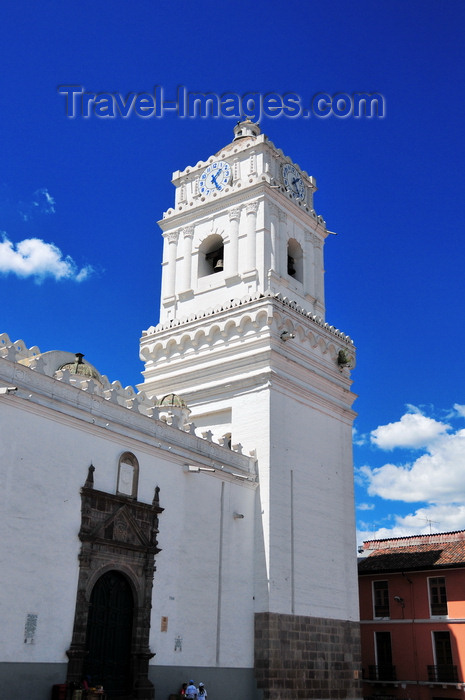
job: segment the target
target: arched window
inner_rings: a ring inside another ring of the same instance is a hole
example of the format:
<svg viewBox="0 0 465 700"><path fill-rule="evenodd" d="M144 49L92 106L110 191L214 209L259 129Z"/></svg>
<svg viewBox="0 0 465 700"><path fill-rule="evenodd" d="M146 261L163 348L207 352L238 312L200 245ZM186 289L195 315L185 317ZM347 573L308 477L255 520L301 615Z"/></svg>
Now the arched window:
<svg viewBox="0 0 465 700"><path fill-rule="evenodd" d="M138 461L134 454L125 451L120 457L118 467L117 493L134 498L137 498L139 467Z"/></svg>
<svg viewBox="0 0 465 700"><path fill-rule="evenodd" d="M303 252L299 243L294 239L289 239L287 250L287 274L299 282L303 282Z"/></svg>
<svg viewBox="0 0 465 700"><path fill-rule="evenodd" d="M213 234L204 240L201 244L199 248L198 278L217 273L222 272L224 268L224 246L222 237L217 234Z"/></svg>

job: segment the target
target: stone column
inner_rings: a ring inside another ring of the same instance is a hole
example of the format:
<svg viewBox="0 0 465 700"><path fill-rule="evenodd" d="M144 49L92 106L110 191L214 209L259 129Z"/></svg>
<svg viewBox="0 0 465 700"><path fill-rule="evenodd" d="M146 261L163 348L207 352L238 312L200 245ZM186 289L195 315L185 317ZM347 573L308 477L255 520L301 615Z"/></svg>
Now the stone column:
<svg viewBox="0 0 465 700"><path fill-rule="evenodd" d="M167 261L164 272L164 298L171 298L175 296L176 270L177 246L179 235L179 231L175 231L163 234L164 238L168 242Z"/></svg>
<svg viewBox="0 0 465 700"><path fill-rule="evenodd" d="M183 229L184 249L183 271L181 291L185 292L191 290L191 280L192 258L192 246L194 231L194 226L189 226Z"/></svg>
<svg viewBox="0 0 465 700"><path fill-rule="evenodd" d="M256 225L257 213L259 205L259 201L257 201L246 204L247 226L246 232L247 238L247 266L249 270L256 270Z"/></svg>
<svg viewBox="0 0 465 700"><path fill-rule="evenodd" d="M304 256L303 281L304 293L308 294L315 299L315 270L313 234L310 230L304 231Z"/></svg>
<svg viewBox="0 0 465 700"><path fill-rule="evenodd" d="M225 261L226 267L226 277L228 278L237 276L238 272L238 249L239 227L241 208L237 207L229 211L230 230L229 233L229 252Z"/></svg>
<svg viewBox="0 0 465 700"><path fill-rule="evenodd" d="M271 260L270 267L273 272L278 273L279 267L279 257L278 253L279 239L279 231L278 233L279 225L278 220L279 214L279 210L277 206L272 203L269 208L270 214L270 233L271 255Z"/></svg>
<svg viewBox="0 0 465 700"><path fill-rule="evenodd" d="M287 214L283 211L279 210L278 214L279 218L279 229L277 247L277 271L280 276L287 274L287 246L288 242L287 237Z"/></svg>
<svg viewBox="0 0 465 700"><path fill-rule="evenodd" d="M318 306L317 310L324 318L324 307L325 303L324 298L324 279L323 256L323 242L318 236L314 235L313 237L314 257L314 284L316 303Z"/></svg>

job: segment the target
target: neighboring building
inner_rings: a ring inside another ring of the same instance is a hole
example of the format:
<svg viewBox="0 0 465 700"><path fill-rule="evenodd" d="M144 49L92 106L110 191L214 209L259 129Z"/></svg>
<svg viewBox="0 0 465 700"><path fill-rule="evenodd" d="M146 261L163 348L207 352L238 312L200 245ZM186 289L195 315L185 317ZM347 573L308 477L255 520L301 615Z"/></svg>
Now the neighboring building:
<svg viewBox="0 0 465 700"><path fill-rule="evenodd" d="M138 392L109 381L78 354L40 351L0 335L0 462L3 473L0 685L15 700L48 700L50 686L63 680L76 681L87 674L103 682L110 698L136 698L164 700L190 677L205 683L211 696L223 699L360 698L360 655L353 491L351 370L355 360L353 341L324 320L323 245L328 233L324 220L312 209L315 181L297 167L248 120L236 126L234 141L205 161L174 174L175 203L160 223L165 241L160 322L143 333L140 347L146 370Z"/></svg>
<svg viewBox="0 0 465 700"><path fill-rule="evenodd" d="M358 564L359 574L360 607L364 698L380 700L408 699L417 700L463 699L465 687L465 531L460 531L363 542L363 555Z"/></svg>

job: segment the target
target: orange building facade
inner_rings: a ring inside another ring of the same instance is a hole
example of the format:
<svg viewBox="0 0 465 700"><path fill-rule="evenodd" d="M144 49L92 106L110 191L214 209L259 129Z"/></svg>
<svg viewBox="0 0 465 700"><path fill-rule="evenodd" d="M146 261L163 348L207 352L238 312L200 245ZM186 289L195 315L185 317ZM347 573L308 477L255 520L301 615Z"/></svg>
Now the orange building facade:
<svg viewBox="0 0 465 700"><path fill-rule="evenodd" d="M366 700L465 700L465 531L462 531L365 542L359 562L359 582L363 684L363 695Z"/></svg>

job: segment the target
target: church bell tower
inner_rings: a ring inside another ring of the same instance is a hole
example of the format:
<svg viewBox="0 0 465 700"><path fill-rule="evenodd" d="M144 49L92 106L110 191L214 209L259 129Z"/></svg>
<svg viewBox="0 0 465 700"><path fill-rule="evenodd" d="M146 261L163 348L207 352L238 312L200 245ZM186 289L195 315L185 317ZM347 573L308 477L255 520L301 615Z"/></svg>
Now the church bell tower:
<svg viewBox="0 0 465 700"><path fill-rule="evenodd" d="M145 363L144 382L138 387L152 397L175 392L187 403L198 435L206 434L226 447L255 456L259 482L253 535L254 541L254 666L259 686L270 691L265 697L305 697L300 695L273 694L273 678L294 672L300 679L305 664L307 697L359 697L358 601L355 544L352 449L353 400L350 373L356 360L352 339L325 321L323 248L328 235L325 220L314 211L315 181L261 133L258 125L247 120L236 125L232 142L210 157L173 174L176 201L159 222L164 238L160 322L143 333L140 354Z"/></svg>

